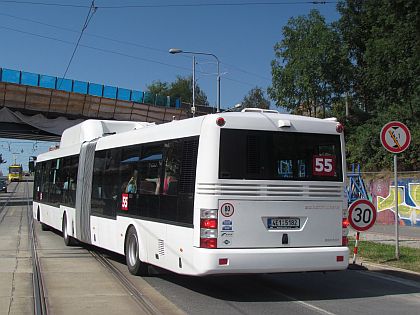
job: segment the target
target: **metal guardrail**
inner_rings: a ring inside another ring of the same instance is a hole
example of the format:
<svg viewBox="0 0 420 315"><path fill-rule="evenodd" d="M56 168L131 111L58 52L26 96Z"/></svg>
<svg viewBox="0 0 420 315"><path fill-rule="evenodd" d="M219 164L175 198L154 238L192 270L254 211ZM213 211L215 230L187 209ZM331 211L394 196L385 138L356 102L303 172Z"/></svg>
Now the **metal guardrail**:
<svg viewBox="0 0 420 315"><path fill-rule="evenodd" d="M167 107L177 108L181 108L181 100L178 98L172 98L168 96L159 95L146 92L99 84L69 79L64 79L52 76L45 75L9 69L4 68L0 68L0 82L20 84L30 86L49 88L61 91L70 92L113 99L125 101L130 101L138 103Z"/></svg>

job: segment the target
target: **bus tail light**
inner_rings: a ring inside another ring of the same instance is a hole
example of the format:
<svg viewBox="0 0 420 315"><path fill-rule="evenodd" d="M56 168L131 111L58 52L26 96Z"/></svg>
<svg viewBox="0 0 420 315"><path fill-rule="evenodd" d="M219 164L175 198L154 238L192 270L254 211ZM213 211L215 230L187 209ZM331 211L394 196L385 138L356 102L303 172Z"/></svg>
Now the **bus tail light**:
<svg viewBox="0 0 420 315"><path fill-rule="evenodd" d="M217 238L201 238L200 241L200 247L203 248L208 248L212 249L217 248Z"/></svg>
<svg viewBox="0 0 420 315"><path fill-rule="evenodd" d="M337 133L342 133L344 130L344 126L340 123L339 122L336 126L336 129Z"/></svg>
<svg viewBox="0 0 420 315"><path fill-rule="evenodd" d="M218 224L218 209L200 209L200 248L217 248Z"/></svg>
<svg viewBox="0 0 420 315"><path fill-rule="evenodd" d="M217 229L217 219L201 219L200 223L200 227L202 228L209 229Z"/></svg>
<svg viewBox="0 0 420 315"><path fill-rule="evenodd" d="M223 127L225 124L225 119L223 117L219 117L216 119L216 123L219 127Z"/></svg>
<svg viewBox="0 0 420 315"><path fill-rule="evenodd" d="M229 261L229 259L227 258L220 258L219 261L219 265L228 265Z"/></svg>
<svg viewBox="0 0 420 315"><path fill-rule="evenodd" d="M347 217L347 209L343 209L342 222L342 246L348 246L348 234L349 230L348 225L349 227L349 221Z"/></svg>

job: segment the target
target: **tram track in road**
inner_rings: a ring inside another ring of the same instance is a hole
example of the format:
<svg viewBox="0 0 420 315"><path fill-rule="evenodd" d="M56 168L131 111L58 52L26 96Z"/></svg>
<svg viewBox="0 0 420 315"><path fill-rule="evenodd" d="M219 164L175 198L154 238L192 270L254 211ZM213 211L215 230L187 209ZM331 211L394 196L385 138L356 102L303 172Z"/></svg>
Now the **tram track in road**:
<svg viewBox="0 0 420 315"><path fill-rule="evenodd" d="M110 253L110 257L94 246L83 244L73 247L62 247L62 240L58 241L55 236L62 236L61 232L50 227L50 232L43 235L37 225L37 220L33 218L33 213L29 198L30 190L27 184L24 194L28 199L22 214L24 219L26 210L28 223L28 258L32 261L33 306L34 314L52 314L58 311L73 312L82 311L86 302L86 308L96 304L101 308L104 314L117 314L118 304L125 298L125 305L121 305L121 309L125 310L129 313L156 315L167 314L182 314L173 307L148 286L144 288L138 279L131 278L113 260L115 256ZM93 281L86 284L86 278L80 277L74 266L78 268L85 268L90 271L80 271ZM93 294L83 295L77 288L81 286L92 288ZM57 259L67 258L60 266L72 266L61 273L57 263ZM67 298L71 299L81 297L82 301L77 305L67 303ZM106 306L104 299L108 295L109 303L115 300L115 304ZM97 278L88 272L97 273ZM74 250L78 253L73 256ZM73 278L68 276L74 274ZM116 258L117 263L120 258Z"/></svg>
<svg viewBox="0 0 420 315"><path fill-rule="evenodd" d="M45 283L42 272L37 247L38 244L36 234L34 227L32 212L29 201L29 186L26 181L25 190L25 195L27 198L27 202L28 230L28 235L30 248L31 252L33 273L32 272L32 277L34 305L34 315L44 315L49 314L48 309L48 305L46 299L46 292L44 284Z"/></svg>
<svg viewBox="0 0 420 315"><path fill-rule="evenodd" d="M122 273L119 269L114 266L110 260L105 257L102 253L94 251L89 249L89 253L108 271L115 277L122 286L130 295L139 307L145 314L154 315L163 315L153 303L130 281L128 277Z"/></svg>
<svg viewBox="0 0 420 315"><path fill-rule="evenodd" d="M5 216L5 213L3 213L16 193L18 187L20 183L18 182L14 187L12 192L9 194L5 202L3 203L2 201L0 208L0 225L3 221Z"/></svg>

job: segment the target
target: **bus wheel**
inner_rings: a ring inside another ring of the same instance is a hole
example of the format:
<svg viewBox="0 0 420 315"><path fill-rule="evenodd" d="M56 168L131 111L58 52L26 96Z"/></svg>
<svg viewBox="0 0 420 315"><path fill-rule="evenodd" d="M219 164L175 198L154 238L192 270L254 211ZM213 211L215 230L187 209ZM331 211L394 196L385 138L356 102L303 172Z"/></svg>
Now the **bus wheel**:
<svg viewBox="0 0 420 315"><path fill-rule="evenodd" d="M71 246L75 245L76 242L75 241L69 234L68 236L67 227L67 218L65 213L63 217L62 230L64 242L66 246Z"/></svg>
<svg viewBox="0 0 420 315"><path fill-rule="evenodd" d="M141 262L139 258L139 246L138 237L135 229L132 225L128 231L125 246L125 251L126 261L128 268L129 272L134 275L143 276L148 275L148 264Z"/></svg>
<svg viewBox="0 0 420 315"><path fill-rule="evenodd" d="M40 210L38 206L37 215L37 221L40 222L41 226L41 230L44 231L45 231L49 230L48 226L45 224L41 222L40 221Z"/></svg>

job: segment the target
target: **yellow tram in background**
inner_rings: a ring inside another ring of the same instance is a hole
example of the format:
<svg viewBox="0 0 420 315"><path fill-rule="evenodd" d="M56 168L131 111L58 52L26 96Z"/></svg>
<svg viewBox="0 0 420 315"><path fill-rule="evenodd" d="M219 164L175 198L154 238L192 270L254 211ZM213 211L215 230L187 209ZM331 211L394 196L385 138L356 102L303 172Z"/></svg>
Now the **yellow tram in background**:
<svg viewBox="0 0 420 315"><path fill-rule="evenodd" d="M9 166L9 174L8 176L9 182L16 181L20 181L22 180L22 176L23 170L22 165L14 164Z"/></svg>

